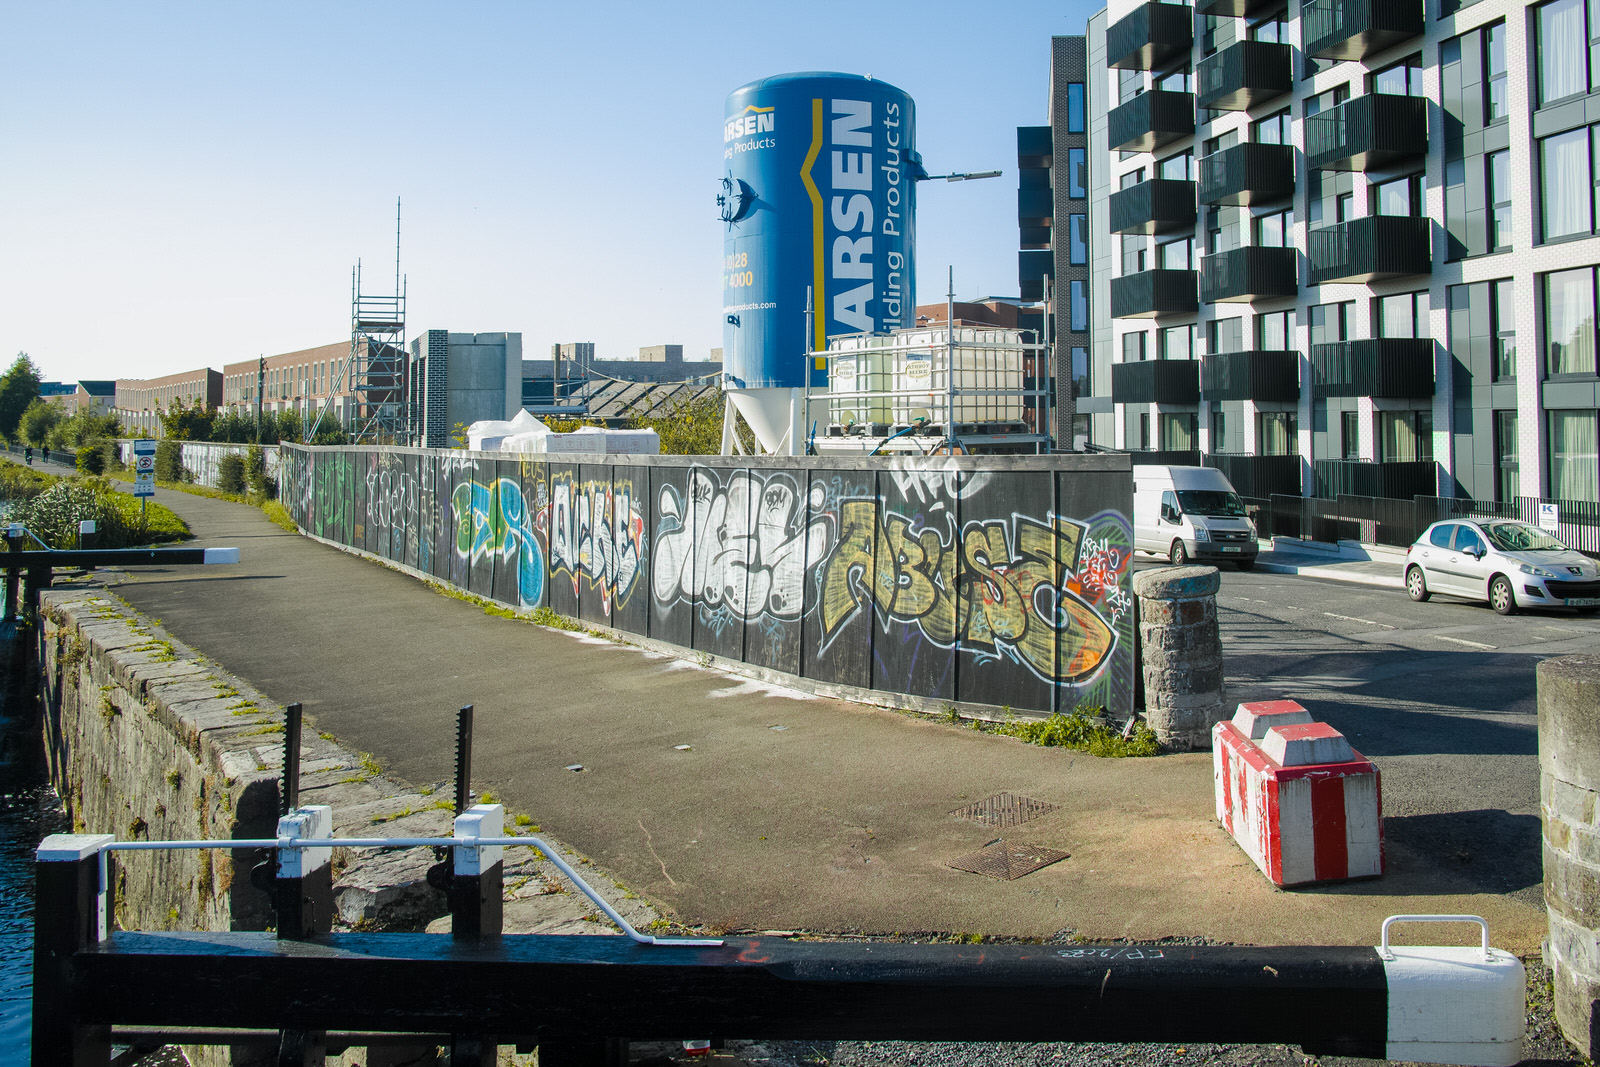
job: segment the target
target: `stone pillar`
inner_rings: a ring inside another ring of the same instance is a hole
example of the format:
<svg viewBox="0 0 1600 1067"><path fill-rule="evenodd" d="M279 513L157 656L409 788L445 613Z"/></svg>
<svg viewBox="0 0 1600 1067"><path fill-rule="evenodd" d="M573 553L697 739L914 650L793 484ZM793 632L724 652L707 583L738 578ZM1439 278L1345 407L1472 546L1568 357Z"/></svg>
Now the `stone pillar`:
<svg viewBox="0 0 1600 1067"><path fill-rule="evenodd" d="M1139 611L1140 665L1144 687L1147 722L1163 745L1175 749L1209 749L1213 723L1229 717L1224 709L1222 657L1215 598L1221 582L1216 567L1184 566L1136 572L1132 578Z"/></svg>
<svg viewBox="0 0 1600 1067"><path fill-rule="evenodd" d="M1600 1014L1595 1003L1600 996L1600 821L1597 817L1597 799L1600 795L1600 655L1580 655L1545 660L1536 667L1544 882L1549 928L1543 954L1553 973L1556 1016L1563 1032L1587 1057L1600 1052Z"/></svg>

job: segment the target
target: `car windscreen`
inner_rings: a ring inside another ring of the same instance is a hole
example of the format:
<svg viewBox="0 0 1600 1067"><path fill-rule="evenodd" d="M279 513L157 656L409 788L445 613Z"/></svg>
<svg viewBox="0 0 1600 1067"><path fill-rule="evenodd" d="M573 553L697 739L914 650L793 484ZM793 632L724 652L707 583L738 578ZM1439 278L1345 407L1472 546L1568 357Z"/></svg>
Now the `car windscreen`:
<svg viewBox="0 0 1600 1067"><path fill-rule="evenodd" d="M1554 551L1565 550L1567 546L1557 539L1539 528L1523 523L1504 522L1482 524L1484 531L1496 548L1502 551Z"/></svg>
<svg viewBox="0 0 1600 1067"><path fill-rule="evenodd" d="M1179 490L1177 495L1180 506L1185 513L1193 515L1229 517L1244 517L1246 513L1243 502L1235 493L1215 490Z"/></svg>

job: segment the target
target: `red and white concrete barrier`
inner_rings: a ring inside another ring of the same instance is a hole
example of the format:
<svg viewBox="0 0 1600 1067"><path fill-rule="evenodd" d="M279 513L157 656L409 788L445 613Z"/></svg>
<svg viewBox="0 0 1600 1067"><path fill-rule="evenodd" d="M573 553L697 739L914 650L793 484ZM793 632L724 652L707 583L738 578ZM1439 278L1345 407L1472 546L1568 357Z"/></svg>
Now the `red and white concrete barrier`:
<svg viewBox="0 0 1600 1067"><path fill-rule="evenodd" d="M1213 730L1214 785L1218 819L1267 877L1280 887L1375 876L1384 872L1380 777L1377 768L1331 726L1313 721L1309 713L1294 700L1240 704L1231 722L1217 723Z"/></svg>

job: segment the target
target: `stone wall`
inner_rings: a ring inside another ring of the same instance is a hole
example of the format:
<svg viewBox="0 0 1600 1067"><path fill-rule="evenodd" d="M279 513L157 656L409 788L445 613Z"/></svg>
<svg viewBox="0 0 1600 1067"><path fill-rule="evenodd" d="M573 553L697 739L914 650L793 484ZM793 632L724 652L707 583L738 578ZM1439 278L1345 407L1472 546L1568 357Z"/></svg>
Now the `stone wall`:
<svg viewBox="0 0 1600 1067"><path fill-rule="evenodd" d="M1142 571L1134 576L1134 588L1139 604L1140 661L1148 724L1165 747L1177 749L1205 749L1210 747L1212 725L1228 717L1224 702L1223 660L1216 601L1221 579L1215 567L1189 566Z"/></svg>

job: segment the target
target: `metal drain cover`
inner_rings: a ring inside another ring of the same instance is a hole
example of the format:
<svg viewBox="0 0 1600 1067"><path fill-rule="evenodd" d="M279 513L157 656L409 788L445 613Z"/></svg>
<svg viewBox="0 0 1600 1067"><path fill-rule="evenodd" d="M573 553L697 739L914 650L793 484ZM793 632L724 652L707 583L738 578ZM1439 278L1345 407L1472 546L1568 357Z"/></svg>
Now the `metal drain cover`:
<svg viewBox="0 0 1600 1067"><path fill-rule="evenodd" d="M1068 853L1048 847L999 841L985 847L974 853L949 862L951 868L1004 880L1013 880L1070 857Z"/></svg>
<svg viewBox="0 0 1600 1067"><path fill-rule="evenodd" d="M1059 806L1031 798L1004 792L953 811L949 814L986 825L1003 827L1019 825L1029 820L1056 810Z"/></svg>

